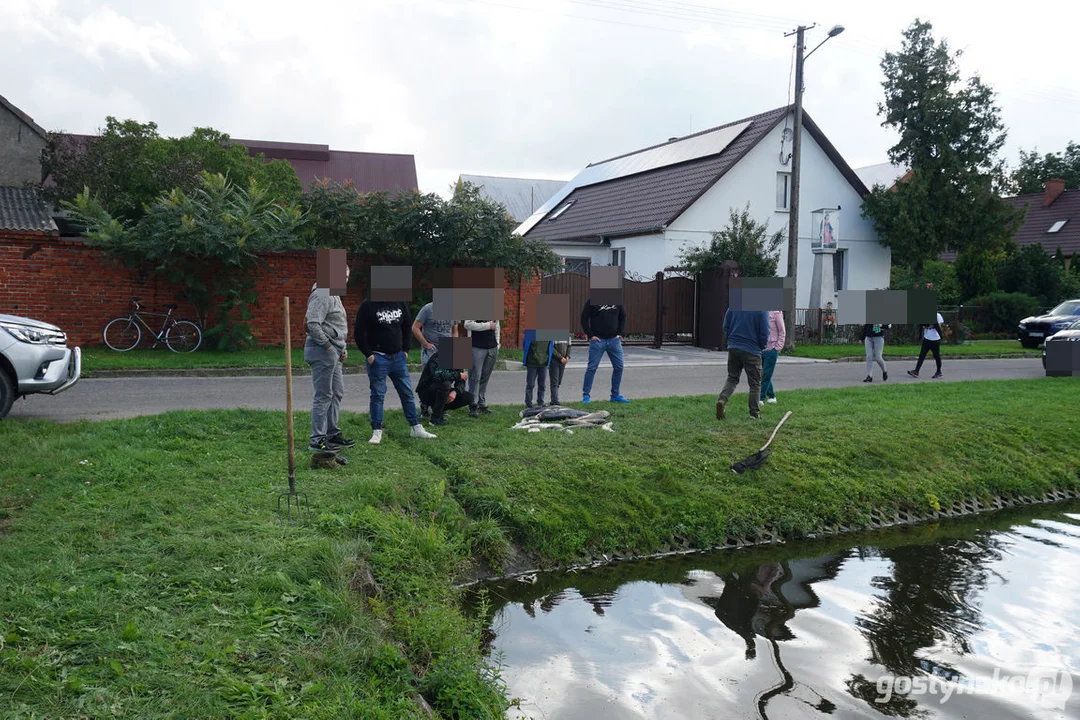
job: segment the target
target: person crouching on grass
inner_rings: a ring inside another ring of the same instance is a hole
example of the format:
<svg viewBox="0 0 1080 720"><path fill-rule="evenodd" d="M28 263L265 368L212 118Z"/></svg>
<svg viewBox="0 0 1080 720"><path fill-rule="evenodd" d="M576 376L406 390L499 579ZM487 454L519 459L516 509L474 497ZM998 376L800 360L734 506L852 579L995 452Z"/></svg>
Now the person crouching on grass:
<svg viewBox="0 0 1080 720"><path fill-rule="evenodd" d="M441 358L445 357L448 365L453 365L453 351L452 344L446 342L449 338L440 338L440 345L434 353L429 356L417 385L417 393L422 403L431 409L431 425L442 426L447 423L445 411L471 406L473 398L467 389L468 372L451 367L442 368Z"/></svg>

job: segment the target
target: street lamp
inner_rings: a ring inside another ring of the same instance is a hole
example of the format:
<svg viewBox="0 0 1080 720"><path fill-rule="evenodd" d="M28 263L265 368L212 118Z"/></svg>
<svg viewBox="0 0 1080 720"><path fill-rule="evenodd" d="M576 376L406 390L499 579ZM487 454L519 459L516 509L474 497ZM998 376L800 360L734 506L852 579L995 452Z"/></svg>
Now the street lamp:
<svg viewBox="0 0 1080 720"><path fill-rule="evenodd" d="M806 30L813 29L816 25L800 26L792 33L786 33L785 38L795 34L797 38L795 81L795 117L792 148L791 172L792 176L789 215L789 228L787 268L791 281L793 296L793 302L797 305L798 235L798 226L802 125L803 69L805 58L814 52L830 39L842 33L845 27L836 24L829 30L826 38L808 53L804 54L805 47L804 40ZM788 348L794 348L794 307L786 320Z"/></svg>

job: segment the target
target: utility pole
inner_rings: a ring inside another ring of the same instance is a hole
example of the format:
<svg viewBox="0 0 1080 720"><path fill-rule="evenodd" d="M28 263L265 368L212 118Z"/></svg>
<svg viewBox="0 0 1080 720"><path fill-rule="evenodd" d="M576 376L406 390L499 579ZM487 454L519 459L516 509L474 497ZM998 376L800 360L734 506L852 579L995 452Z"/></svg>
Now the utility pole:
<svg viewBox="0 0 1080 720"><path fill-rule="evenodd" d="M797 308L797 284L799 240L798 236L799 224L799 205L802 121L803 113L803 73L805 44L804 39L807 26L799 26L794 33L797 37L796 43L795 74L795 98L791 169L791 188L789 208L789 219L787 261L787 274L791 281L793 303ZM795 308L786 313L786 349L794 349L795 323Z"/></svg>

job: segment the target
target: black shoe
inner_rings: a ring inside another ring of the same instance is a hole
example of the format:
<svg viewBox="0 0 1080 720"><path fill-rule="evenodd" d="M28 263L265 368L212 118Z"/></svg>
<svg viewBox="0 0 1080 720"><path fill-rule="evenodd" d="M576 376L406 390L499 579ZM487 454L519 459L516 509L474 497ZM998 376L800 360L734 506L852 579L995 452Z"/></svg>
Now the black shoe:
<svg viewBox="0 0 1080 720"><path fill-rule="evenodd" d="M863 382L865 383L869 383L873 381L872 376L870 376L868 375L864 380Z"/></svg>
<svg viewBox="0 0 1080 720"><path fill-rule="evenodd" d="M918 378L920 376L917 372L909 370L907 373L910 376L914 378Z"/></svg>
<svg viewBox="0 0 1080 720"><path fill-rule="evenodd" d="M479 406L478 409L479 413L483 414L488 415L492 414L492 411L486 406Z"/></svg>
<svg viewBox="0 0 1080 720"><path fill-rule="evenodd" d="M432 417L430 421L430 425L437 426L442 426L447 425L448 421L445 417Z"/></svg>
<svg viewBox="0 0 1080 720"><path fill-rule="evenodd" d="M883 372L883 381L887 381L888 379L888 373L884 371Z"/></svg>
<svg viewBox="0 0 1080 720"><path fill-rule="evenodd" d="M470 408L470 410L469 414L471 418L479 418L479 411L477 408L473 407L474 408Z"/></svg>
<svg viewBox="0 0 1080 720"><path fill-rule="evenodd" d="M430 415L430 408L424 405L421 405L421 409L420 416L423 419L428 419Z"/></svg>
<svg viewBox="0 0 1080 720"><path fill-rule="evenodd" d="M932 379L936 379L944 377L941 371L937 371L932 377Z"/></svg>
<svg viewBox="0 0 1080 720"><path fill-rule="evenodd" d="M341 433L339 433L327 439L327 443L332 446L336 446L346 448L352 447L356 445L356 441L354 440L345 438Z"/></svg>
<svg viewBox="0 0 1080 720"><path fill-rule="evenodd" d="M326 438L320 438L318 441L309 443L309 451L316 452L323 452L332 453L337 451L340 448L328 442Z"/></svg>

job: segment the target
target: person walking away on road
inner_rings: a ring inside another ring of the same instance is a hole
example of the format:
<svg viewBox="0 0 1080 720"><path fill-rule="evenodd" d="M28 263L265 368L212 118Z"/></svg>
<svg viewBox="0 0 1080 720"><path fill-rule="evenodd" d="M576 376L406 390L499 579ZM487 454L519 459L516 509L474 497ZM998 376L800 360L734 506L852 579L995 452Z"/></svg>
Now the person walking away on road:
<svg viewBox="0 0 1080 720"><path fill-rule="evenodd" d="M620 389L624 366L621 338L625 331L626 314L623 304L610 304L594 305L590 297L585 303L581 316L581 326L586 337L590 339L588 362L583 385L583 403L591 403L591 391L595 374L604 355L607 354L612 364L611 402L627 403L631 402L620 394Z"/></svg>
<svg viewBox="0 0 1080 720"><path fill-rule="evenodd" d="M473 363L469 377L469 391L473 398L473 403L470 407L470 416L477 419L480 413L490 414L486 401L486 389L497 361L501 338L499 321L470 320L465 322L465 327L472 340Z"/></svg>
<svg viewBox="0 0 1080 720"><path fill-rule="evenodd" d="M760 403L777 403L775 389L772 383L772 379L779 355L784 345L786 337L786 331L782 312L773 310L768 312L770 333L768 343L762 353L762 375L760 395Z"/></svg>
<svg viewBox="0 0 1080 720"><path fill-rule="evenodd" d="M331 293L329 288L321 288L315 283L309 296L305 318L307 336L304 347L304 360L310 366L313 385L311 432L308 450L324 452L355 445L355 441L344 437L338 424L341 404L344 393L342 364L347 358L347 316L340 297ZM350 270L346 264L345 279L347 285Z"/></svg>
<svg viewBox="0 0 1080 720"><path fill-rule="evenodd" d="M383 407L386 390L386 380L388 375L394 385L411 429L411 437L429 439L437 437L424 429L419 420L407 364L407 351L410 346L410 337L413 321L407 303L399 301L374 301L369 299L362 303L356 316L354 335L357 346L367 359L367 369L370 391L369 411L372 430L371 444L380 444L383 432Z"/></svg>
<svg viewBox="0 0 1080 720"><path fill-rule="evenodd" d="M537 399L539 407L543 407L549 367L552 361L553 354L551 341L542 341L536 340L536 330L528 330L524 333L523 348L523 359L522 363L527 369L526 377L525 404L526 408L532 408L533 388L537 386Z"/></svg>
<svg viewBox="0 0 1080 720"><path fill-rule="evenodd" d="M559 392L565 369L570 357L572 337L566 340L554 342L552 348L552 358L548 369L551 404L556 406L560 405Z"/></svg>
<svg viewBox="0 0 1080 720"><path fill-rule="evenodd" d="M457 324L452 321L434 319L434 302L429 302L423 306L417 315L412 327L412 333L422 347L421 364L423 369L432 355L437 352L439 337L457 337L458 331ZM425 420L430 414L430 407L421 400L420 407L420 417Z"/></svg>
<svg viewBox="0 0 1080 720"><path fill-rule="evenodd" d="M761 389L762 353L770 340L769 315L768 311L734 311L729 308L724 317L723 328L727 341L728 352L727 371L727 380L716 403L716 416L719 421L725 418L725 407L739 382L741 373L745 371L749 384L749 412L752 419L760 419L760 408L759 401Z"/></svg>
<svg viewBox="0 0 1080 720"><path fill-rule="evenodd" d="M935 324L929 325L922 325L922 344L919 357L914 371L908 371L908 375L915 378L919 378L919 373L928 352L932 352L936 365L936 372L931 378L936 379L943 377L940 349L940 344L943 332L942 327L945 321L941 314L937 312Z"/></svg>
<svg viewBox="0 0 1080 720"><path fill-rule="evenodd" d="M440 426L447 424L445 411L472 405L472 396L467 390L465 383L469 375L465 370L441 367L438 349L434 352L425 364L417 386L417 394L423 404L431 408L431 425Z"/></svg>
<svg viewBox="0 0 1080 720"><path fill-rule="evenodd" d="M873 382L873 368L875 363L881 368L883 381L887 381L888 377L887 366L883 359L883 350L885 343L885 331L892 326L888 324L863 324L863 338L866 354L866 377L863 382Z"/></svg>

